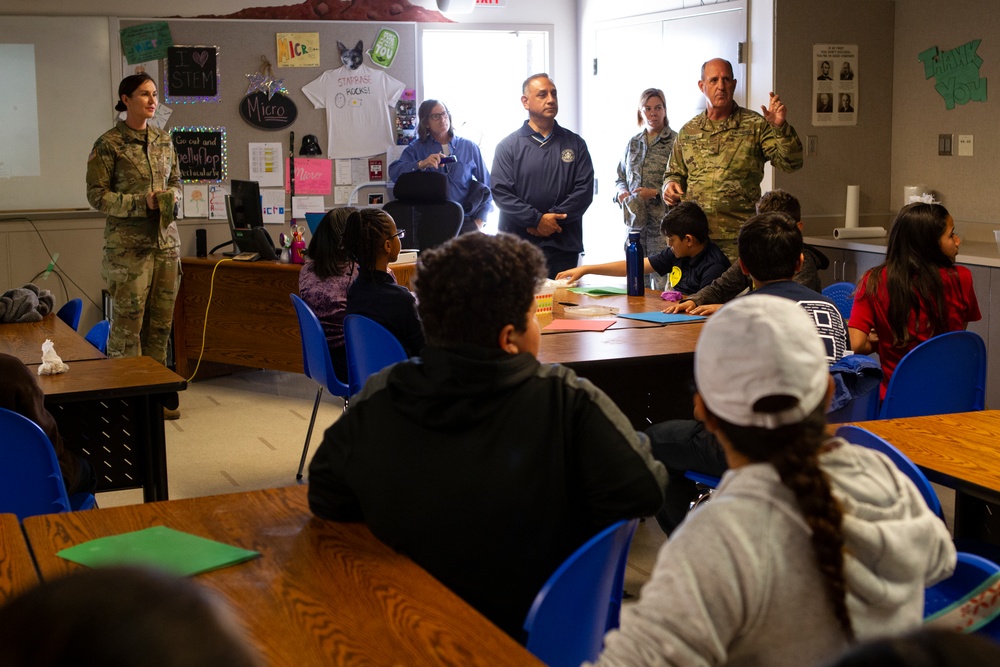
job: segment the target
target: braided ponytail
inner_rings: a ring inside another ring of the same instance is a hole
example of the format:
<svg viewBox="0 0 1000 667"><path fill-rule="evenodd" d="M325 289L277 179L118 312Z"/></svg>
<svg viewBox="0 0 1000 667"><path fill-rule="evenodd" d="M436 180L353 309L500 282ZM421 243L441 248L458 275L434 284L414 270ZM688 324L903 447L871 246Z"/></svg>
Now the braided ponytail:
<svg viewBox="0 0 1000 667"><path fill-rule="evenodd" d="M843 511L833 496L828 478L819 466L819 450L825 439L825 406L821 405L802 422L770 430L732 425L720 419L719 424L733 448L753 461L771 463L777 471L783 484L793 492L805 520L811 531L811 542L823 580L824 589L843 632L849 641L854 641L855 635L846 603L847 588L843 570L844 562L844 539L842 531Z"/></svg>

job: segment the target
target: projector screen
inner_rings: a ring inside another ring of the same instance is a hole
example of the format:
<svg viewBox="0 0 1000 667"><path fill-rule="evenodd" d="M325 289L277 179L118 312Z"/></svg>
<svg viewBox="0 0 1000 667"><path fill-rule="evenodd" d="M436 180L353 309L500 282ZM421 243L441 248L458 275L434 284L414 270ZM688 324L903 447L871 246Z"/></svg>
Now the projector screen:
<svg viewBox="0 0 1000 667"><path fill-rule="evenodd" d="M97 137L112 126L114 100L111 85L109 22L108 17L40 17L4 16L0 24L0 122L0 212L88 210L85 182L87 157Z"/></svg>

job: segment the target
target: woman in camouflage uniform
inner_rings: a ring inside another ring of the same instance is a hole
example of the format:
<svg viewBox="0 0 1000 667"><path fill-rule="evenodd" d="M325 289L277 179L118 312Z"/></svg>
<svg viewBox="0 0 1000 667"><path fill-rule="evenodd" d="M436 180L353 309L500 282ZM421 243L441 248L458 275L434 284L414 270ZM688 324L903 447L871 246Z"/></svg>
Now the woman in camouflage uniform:
<svg viewBox="0 0 1000 667"><path fill-rule="evenodd" d="M659 253L667 247L666 239L660 232L660 222L667 211L660 193L663 183L664 171L668 161L676 134L669 126L663 91L656 88L648 88L641 94L637 114L637 121L642 130L630 140L623 158L618 165L615 200L623 209L626 224L630 231L641 230L641 242L647 256ZM666 277L650 273L651 288L665 290Z"/></svg>
<svg viewBox="0 0 1000 667"><path fill-rule="evenodd" d="M177 158L168 133L150 124L157 107L156 84L147 73L125 76L119 87L119 101L114 109L126 112L126 119L98 138L88 159L87 176L88 201L97 210L107 215L103 275L113 301L112 323L107 354L112 357L147 355L165 364L175 299L180 279L179 236L174 219L175 202L180 202L180 175Z"/></svg>

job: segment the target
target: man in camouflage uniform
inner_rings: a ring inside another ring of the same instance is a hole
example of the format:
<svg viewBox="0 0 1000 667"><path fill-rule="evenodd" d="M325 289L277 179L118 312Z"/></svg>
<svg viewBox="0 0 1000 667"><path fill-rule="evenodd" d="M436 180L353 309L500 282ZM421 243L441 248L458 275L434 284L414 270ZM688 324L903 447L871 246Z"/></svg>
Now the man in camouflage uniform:
<svg viewBox="0 0 1000 667"><path fill-rule="evenodd" d="M702 65L702 77L698 84L707 101L706 111L685 124L678 134L664 175L663 198L670 206L682 200L695 200L708 216L711 237L734 263L737 259L736 240L741 224L755 212L755 203L759 197L764 165L768 160L781 171L790 172L802 168L802 145L793 127L786 122L786 110L778 95L771 93L768 107L761 107L763 115L740 107L733 98L736 82L730 62L716 58Z"/></svg>
<svg viewBox="0 0 1000 667"><path fill-rule="evenodd" d="M178 162L169 134L145 122L152 117L156 104L155 84L150 80L129 94L120 95L119 110L128 110L128 116L96 141L87 165L87 194L90 205L108 216L105 231L105 253L102 273L113 301L112 325L108 345L108 356L115 357L146 355L165 364L174 306L180 280L179 235L173 219L174 202L180 200L180 175Z"/></svg>

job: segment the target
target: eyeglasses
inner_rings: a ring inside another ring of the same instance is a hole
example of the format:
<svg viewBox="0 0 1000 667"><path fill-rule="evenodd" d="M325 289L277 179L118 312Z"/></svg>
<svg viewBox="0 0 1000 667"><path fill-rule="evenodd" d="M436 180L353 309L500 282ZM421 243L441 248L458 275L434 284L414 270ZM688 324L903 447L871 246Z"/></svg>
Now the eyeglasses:
<svg viewBox="0 0 1000 667"><path fill-rule="evenodd" d="M448 113L433 113L428 116L431 121L439 121L447 117Z"/></svg>
<svg viewBox="0 0 1000 667"><path fill-rule="evenodd" d="M389 236L386 240L389 240L393 238L397 238L401 239L405 238L405 229L400 229L394 234Z"/></svg>

